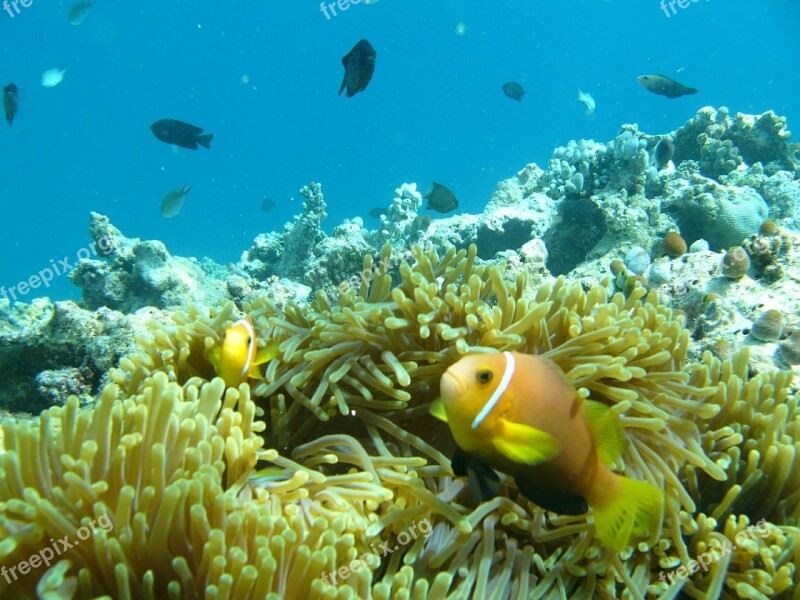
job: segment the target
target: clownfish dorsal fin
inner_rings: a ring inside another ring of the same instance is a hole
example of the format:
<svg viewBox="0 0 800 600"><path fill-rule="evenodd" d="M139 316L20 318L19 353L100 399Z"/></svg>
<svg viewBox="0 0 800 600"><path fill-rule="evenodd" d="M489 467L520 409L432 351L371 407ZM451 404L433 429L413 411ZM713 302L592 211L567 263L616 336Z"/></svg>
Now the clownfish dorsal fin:
<svg viewBox="0 0 800 600"><path fill-rule="evenodd" d="M526 425L511 422L501 418L498 422L498 430L492 441L494 448L507 459L519 464L534 465L542 463L552 459L560 452L560 444L557 438L546 432Z"/></svg>
<svg viewBox="0 0 800 600"><path fill-rule="evenodd" d="M507 391L515 372L515 360L513 354L507 351L503 353L505 360L505 368L501 380L490 397L480 411L475 417L471 425L471 429L476 429L497 404L502 395Z"/></svg>
<svg viewBox="0 0 800 600"><path fill-rule="evenodd" d="M429 413L437 419L446 423L448 422L446 413L443 401L441 399L437 399L432 402L429 408Z"/></svg>
<svg viewBox="0 0 800 600"><path fill-rule="evenodd" d="M603 464L610 466L622 455L625 443L625 434L618 414L606 405L598 401L584 400L583 405L584 414L596 445L598 457Z"/></svg>

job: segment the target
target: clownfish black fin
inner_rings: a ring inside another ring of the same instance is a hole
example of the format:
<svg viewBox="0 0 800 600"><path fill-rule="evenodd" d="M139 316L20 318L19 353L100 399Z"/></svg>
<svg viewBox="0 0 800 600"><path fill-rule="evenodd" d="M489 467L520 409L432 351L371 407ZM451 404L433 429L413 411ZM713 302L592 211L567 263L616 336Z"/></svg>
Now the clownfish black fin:
<svg viewBox="0 0 800 600"><path fill-rule="evenodd" d="M451 467L454 473L459 476L467 476L469 490L474 498L479 502L490 500L498 496L500 491L500 480L496 472L487 464L457 448L451 462Z"/></svg>
<svg viewBox="0 0 800 600"><path fill-rule="evenodd" d="M540 482L534 481L529 478L515 477L515 481L520 491L524 496L543 509L565 515L578 515L586 513L589 507L587 501L577 493L555 490L545 487Z"/></svg>

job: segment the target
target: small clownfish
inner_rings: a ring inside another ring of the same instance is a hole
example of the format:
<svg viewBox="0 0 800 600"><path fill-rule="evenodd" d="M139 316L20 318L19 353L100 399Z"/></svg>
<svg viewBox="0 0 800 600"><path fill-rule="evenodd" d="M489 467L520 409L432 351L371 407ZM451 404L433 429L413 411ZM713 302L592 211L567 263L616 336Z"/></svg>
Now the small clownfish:
<svg viewBox="0 0 800 600"><path fill-rule="evenodd" d="M215 369L216 375L223 379L227 387L236 387L250 378L263 379L259 366L275 357L278 351L278 343L274 342L266 347L259 350L257 344L255 330L249 318L238 320L225 331L221 344L216 345L211 351L208 357Z"/></svg>
<svg viewBox="0 0 800 600"><path fill-rule="evenodd" d="M609 467L622 453L625 438L618 415L602 403L583 399L566 379L558 367L543 357L512 352L466 356L450 367L441 378L441 398L432 405L431 414L447 423L459 449L453 459L452 467L456 475L468 475L472 492L482 502L499 492L499 480L493 469L512 475L522 494L544 509L564 514L584 514L591 505L594 513L596 535L607 548L616 553L628 546L633 535L645 537L661 525L665 494L654 485L615 474Z"/></svg>

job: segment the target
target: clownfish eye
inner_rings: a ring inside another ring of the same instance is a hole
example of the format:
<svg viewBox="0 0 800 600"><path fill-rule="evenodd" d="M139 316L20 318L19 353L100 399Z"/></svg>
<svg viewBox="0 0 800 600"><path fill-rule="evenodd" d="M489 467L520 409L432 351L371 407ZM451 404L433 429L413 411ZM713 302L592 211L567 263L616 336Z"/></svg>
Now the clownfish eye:
<svg viewBox="0 0 800 600"><path fill-rule="evenodd" d="M487 384L491 382L493 377L493 373L489 370L480 370L476 375L476 379L478 383L483 384Z"/></svg>

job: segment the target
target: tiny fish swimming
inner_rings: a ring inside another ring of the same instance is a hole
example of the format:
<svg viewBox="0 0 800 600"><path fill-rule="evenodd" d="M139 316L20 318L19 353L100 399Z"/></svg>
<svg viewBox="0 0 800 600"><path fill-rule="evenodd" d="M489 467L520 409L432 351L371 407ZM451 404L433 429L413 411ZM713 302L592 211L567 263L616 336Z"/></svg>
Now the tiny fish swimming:
<svg viewBox="0 0 800 600"><path fill-rule="evenodd" d="M165 218L171 218L177 216L180 212L185 202L185 198L186 196L192 188L188 184L180 188L175 188L166 194L162 201L161 210L161 215Z"/></svg>
<svg viewBox="0 0 800 600"><path fill-rule="evenodd" d="M185 122L174 119L162 119L153 123L150 128L156 138L165 143L176 145L188 149L197 149L199 145L210 150L210 144L215 134L203 134L203 129Z"/></svg>
<svg viewBox="0 0 800 600"><path fill-rule="evenodd" d="M577 97L578 101L584 104L584 111L587 116L592 115L594 112L596 104L594 98L589 94L584 92L579 88Z"/></svg>
<svg viewBox="0 0 800 600"><path fill-rule="evenodd" d="M424 197L427 201L426 209L436 211L442 213L447 213L455 210L458 206L458 201L454 193L446 186L435 181L434 180L431 191L427 193Z"/></svg>
<svg viewBox="0 0 800 600"><path fill-rule="evenodd" d="M641 87L657 95L661 95L670 98L675 98L687 95L697 94L698 89L686 86L665 76L652 74L653 75L641 75L637 77L637 81Z"/></svg>
<svg viewBox="0 0 800 600"><path fill-rule="evenodd" d="M20 101L18 88L15 83L12 82L5 86L3 100L5 117L10 127L18 111Z"/></svg>
<svg viewBox="0 0 800 600"><path fill-rule="evenodd" d="M521 102L526 92L521 84L515 81L510 81L503 84L502 89L503 93L510 99Z"/></svg>
<svg viewBox="0 0 800 600"><path fill-rule="evenodd" d="M55 68L44 71L41 77L41 86L48 88L52 88L58 86L64 79L68 70L66 64L60 68Z"/></svg>
<svg viewBox="0 0 800 600"><path fill-rule="evenodd" d="M72 25L77 26L81 25L85 21L89 14L91 7L95 5L96 0L77 0L70 9L68 15L68 20Z"/></svg>
<svg viewBox="0 0 800 600"><path fill-rule="evenodd" d="M368 40L362 38L342 59L342 63L345 69L345 71L339 92L339 96L346 89L345 96L349 98L358 93L366 89L374 73L376 57L376 52Z"/></svg>
<svg viewBox="0 0 800 600"><path fill-rule="evenodd" d="M468 355L450 367L441 378L441 400L432 405L431 414L447 423L460 451L453 460L454 472L484 474L485 481L470 485L470 489L490 493L499 487L485 471L490 467L513 476L521 493L544 509L565 514L582 514L592 507L597 538L611 551L618 552L630 545L633 538L650 535L660 524L663 513L664 493L651 484L615 474L609 467L622 453L625 439L618 415L603 403L583 399L568 382L558 367L542 357L514 352Z"/></svg>

